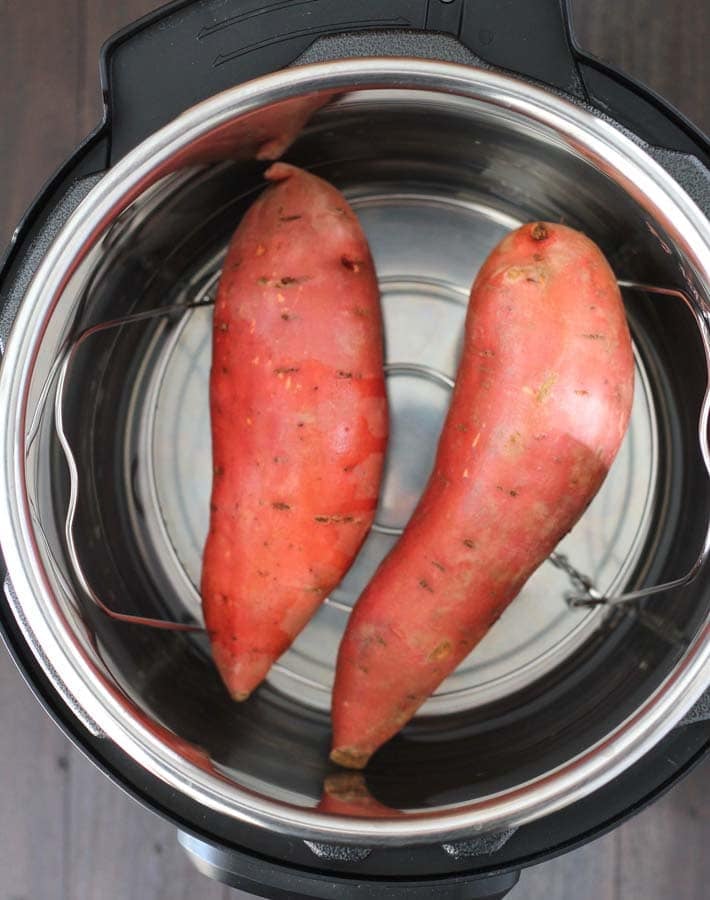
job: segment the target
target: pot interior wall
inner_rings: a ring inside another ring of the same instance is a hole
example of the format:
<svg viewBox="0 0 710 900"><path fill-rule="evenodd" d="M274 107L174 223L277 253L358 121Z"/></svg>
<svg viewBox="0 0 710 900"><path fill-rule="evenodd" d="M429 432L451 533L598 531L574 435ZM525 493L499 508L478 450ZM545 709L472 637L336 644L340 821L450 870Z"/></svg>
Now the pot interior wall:
<svg viewBox="0 0 710 900"><path fill-rule="evenodd" d="M322 109L285 157L338 184L357 210L370 237L383 293L393 430L378 523L349 576L254 697L243 706L231 703L212 665L204 635L168 633L112 621L86 599L72 575L61 535L68 497L67 468L48 421L34 447L29 486L52 552L52 569L64 572L73 589L64 590L66 617L88 651L135 704L135 714L166 728L185 743L177 747L223 775L266 796L309 807L317 804L328 772L329 696L333 662L348 610L411 512L428 474L457 362L469 285L486 254L508 229L533 218L560 221L583 230L603 248L619 278L680 287L681 252L626 191L551 131L510 112L458 98L411 91L361 91ZM706 575L684 590L652 599L635 612L570 610L565 603L566 577L547 563L479 648L401 735L378 754L367 774L368 788L383 804L405 811L461 804L541 775L592 745L627 717L667 675L707 611ZM75 533L80 562L94 590L111 609L185 621L199 618L199 558L206 531L211 468L207 386L211 311L200 309L97 334L78 353L65 389L65 424L81 477ZM637 352L636 403L631 431L603 491L564 545L570 560L607 590L677 578L690 566L704 537L708 490L697 439L697 422L706 380L705 356L693 317L679 300L631 291L624 294ZM66 291L55 315L88 325L132 312L194 300L214 278L230 235L262 185L263 164L245 161L193 165L172 173L138 199L111 227ZM49 328L37 363L36 384L53 359L63 327Z"/></svg>

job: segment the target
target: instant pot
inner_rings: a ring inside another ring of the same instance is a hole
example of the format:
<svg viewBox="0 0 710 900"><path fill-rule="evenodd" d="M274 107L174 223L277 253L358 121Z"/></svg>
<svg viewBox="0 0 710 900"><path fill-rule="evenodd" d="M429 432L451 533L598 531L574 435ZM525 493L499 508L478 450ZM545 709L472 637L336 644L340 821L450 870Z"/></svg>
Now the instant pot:
<svg viewBox="0 0 710 900"><path fill-rule="evenodd" d="M72 739L118 784L178 826L180 842L203 873L260 896L278 898L495 898L512 889L521 869L595 838L650 802L704 756L710 744L710 629L708 383L710 352L710 144L686 120L651 92L579 50L571 37L566 7L557 0L195 0L170 4L111 39L101 55L105 119L45 188L17 229L0 269L0 459L0 540L5 588L0 613L7 645L38 697ZM583 518L482 643L360 777L339 775L328 761L330 691L339 636L358 594L407 521L426 480L455 374L469 288L480 262L507 231L530 219L556 220L580 229L601 245L620 281L634 341L636 388L630 431L602 490ZM356 209L371 242L382 293L392 430L377 522L353 568L253 698L242 705L231 702L210 659L197 590L212 478L208 410L211 304L229 236L263 184L264 157L280 154L336 183Z"/></svg>

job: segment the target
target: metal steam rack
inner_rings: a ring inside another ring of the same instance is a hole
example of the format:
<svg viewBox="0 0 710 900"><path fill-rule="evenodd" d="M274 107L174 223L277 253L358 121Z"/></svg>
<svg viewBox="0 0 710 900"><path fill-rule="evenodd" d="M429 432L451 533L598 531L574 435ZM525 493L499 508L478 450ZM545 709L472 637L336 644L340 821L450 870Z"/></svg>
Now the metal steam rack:
<svg viewBox="0 0 710 900"><path fill-rule="evenodd" d="M53 384L57 386L54 395L54 426L69 472L69 497L64 526L64 535L73 573L85 596L108 617L116 621L165 630L184 632L204 632L204 626L198 622L184 623L121 613L109 608L94 591L82 567L75 540L74 529L80 485L76 460L64 427L64 399L67 377L79 348L99 333L160 318L179 317L189 311L214 305L219 273L215 273L191 301L130 314L102 322L86 328L67 341L62 353L56 359L42 387L38 403L27 433L27 454L39 433ZM675 634L642 608L640 601L655 595L677 590L690 584L698 575L710 554L710 518L709 514L703 546L695 562L682 577L656 585L616 594L605 594L597 590L589 577L577 569L564 554L555 551L549 555L548 562L567 575L571 590L565 593L564 599L570 608L612 607L625 609L637 617L639 622L673 643L683 643L682 636ZM635 291L681 299L691 311L702 336L710 374L710 337L708 323L684 291L620 279L617 284L623 291ZM699 417L698 436L704 465L710 477L710 449L708 445L708 425L710 417L710 384L704 396ZM61 571L52 552L49 541L34 510L33 516L57 571ZM401 529L388 528L375 524L373 528L392 535L401 534ZM409 365L395 363L387 365L385 370L399 370ZM326 599L334 603L349 613L350 608ZM446 377L448 387L453 387L454 381ZM65 583L68 593L73 593L70 586Z"/></svg>

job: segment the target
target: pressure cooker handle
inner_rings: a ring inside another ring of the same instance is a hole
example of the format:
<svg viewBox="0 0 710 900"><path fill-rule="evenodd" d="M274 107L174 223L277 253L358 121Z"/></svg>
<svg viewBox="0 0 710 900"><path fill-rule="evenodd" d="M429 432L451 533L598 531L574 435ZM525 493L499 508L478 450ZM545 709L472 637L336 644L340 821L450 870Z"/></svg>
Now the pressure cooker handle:
<svg viewBox="0 0 710 900"><path fill-rule="evenodd" d="M318 40L326 35L389 32L392 36L391 47L397 53L396 33L436 33L455 38L483 61L580 96L582 91L569 31L566 0L386 0L253 0L204 0L188 3L182 0L167 5L114 36L102 49L101 68L105 103L111 131L111 163L115 162L150 134L199 101L242 82L288 66Z"/></svg>
<svg viewBox="0 0 710 900"><path fill-rule="evenodd" d="M376 878L355 874L350 867L348 874L340 875L325 863L321 871L296 867L210 842L184 831L178 831L178 840L197 869L211 879L271 900L432 900L501 900L516 886L520 875L519 870L478 876L458 874L430 879L422 878L413 880ZM369 856L370 851L364 851L363 860ZM352 852L358 848L340 848Z"/></svg>
<svg viewBox="0 0 710 900"><path fill-rule="evenodd" d="M706 146L703 136L686 120L646 89L582 52L573 41L567 0L386 0L227 0L175 0L111 38L102 50L101 74L111 144L109 163L113 164L149 135L198 102L248 80L289 66L323 37L339 35L338 56L362 55L362 39L356 52L350 54L348 36L379 36L369 55L404 55L418 52L400 40L404 34L446 38L435 57L448 59L452 37L474 57L472 61L497 67L590 102L652 144L703 158Z"/></svg>

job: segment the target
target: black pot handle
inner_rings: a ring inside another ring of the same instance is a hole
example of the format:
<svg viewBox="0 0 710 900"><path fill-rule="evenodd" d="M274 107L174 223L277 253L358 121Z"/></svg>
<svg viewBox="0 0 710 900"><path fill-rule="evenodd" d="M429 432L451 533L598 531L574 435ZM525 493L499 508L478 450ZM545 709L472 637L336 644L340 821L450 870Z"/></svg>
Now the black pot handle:
<svg viewBox="0 0 710 900"><path fill-rule="evenodd" d="M579 96L583 93L569 31L566 0L386 0L259 0L209 0L197 3L180 0L162 8L111 38L102 50L101 70L106 108L111 131L111 164L119 159L142 140L195 103L244 81L288 66L319 38L329 35L374 31L433 32L453 36L483 61Z"/></svg>
<svg viewBox="0 0 710 900"><path fill-rule="evenodd" d="M519 881L519 870L481 876L455 875L430 879L369 879L365 876L340 875L332 871L306 870L215 844L183 831L178 831L178 840L197 869L211 879L271 900L406 900L502 900Z"/></svg>
<svg viewBox="0 0 710 900"><path fill-rule="evenodd" d="M447 37L482 61L585 99L655 146L693 155L710 167L708 141L691 124L651 92L580 51L572 36L567 0L386 0L225 0L174 0L113 36L102 49L100 70L106 115L101 125L47 184L22 220L4 256L0 252L0 300L13 263L53 206L79 177L108 168L145 138L197 102L244 81L290 65L324 36L391 32L428 33L431 40Z"/></svg>
<svg viewBox="0 0 710 900"><path fill-rule="evenodd" d="M199 101L248 80L288 66L322 37L380 32L430 34L451 36L481 61L564 92L601 109L653 145L695 155L707 163L707 142L691 123L648 90L581 51L572 36L568 0L386 0L230 0L175 0L111 38L103 48L101 61L102 81L111 142L109 164L113 164L150 134Z"/></svg>

